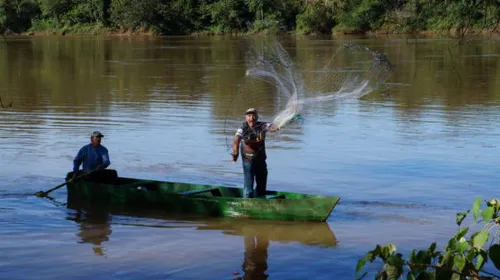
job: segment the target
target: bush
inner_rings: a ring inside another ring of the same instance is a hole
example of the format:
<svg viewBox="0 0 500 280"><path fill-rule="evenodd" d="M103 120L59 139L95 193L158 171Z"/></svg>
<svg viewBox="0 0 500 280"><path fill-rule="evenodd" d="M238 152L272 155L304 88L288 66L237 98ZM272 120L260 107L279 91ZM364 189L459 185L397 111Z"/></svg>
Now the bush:
<svg viewBox="0 0 500 280"><path fill-rule="evenodd" d="M297 16L297 29L298 33L307 34L327 34L331 33L331 30L334 25L334 10L330 7L324 6L317 2L313 3L313 4L306 6L305 10Z"/></svg>
<svg viewBox="0 0 500 280"><path fill-rule="evenodd" d="M500 237L499 233L500 217L498 216L500 208L500 199L493 199L485 202L485 207L481 209L482 200L477 199L470 210L456 214L456 220L459 227L471 211L476 224L483 224L481 230L468 234L470 227L460 228L441 251L436 251L437 244L433 243L425 250L413 250L408 259L403 258L402 254L396 252L396 247L393 243L382 246L378 245L363 258L359 260L356 269L356 276L360 273L367 262L371 263L377 259L382 260L383 268L376 274L375 279L400 279L406 274L406 279L488 279L492 276L499 278L500 266ZM485 265L491 260L496 271L491 272L484 270ZM364 278L368 272L364 272L358 279ZM489 239L491 241L489 245L484 246Z"/></svg>

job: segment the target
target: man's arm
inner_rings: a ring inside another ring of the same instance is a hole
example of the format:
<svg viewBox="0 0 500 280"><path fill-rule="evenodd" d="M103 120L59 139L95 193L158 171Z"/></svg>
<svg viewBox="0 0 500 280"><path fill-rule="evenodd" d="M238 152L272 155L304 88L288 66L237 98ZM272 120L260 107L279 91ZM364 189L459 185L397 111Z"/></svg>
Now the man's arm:
<svg viewBox="0 0 500 280"><path fill-rule="evenodd" d="M239 152L239 145L242 138L241 136L235 134L232 147L233 152L232 153L232 160L234 164L237 161Z"/></svg>
<svg viewBox="0 0 500 280"><path fill-rule="evenodd" d="M81 166L83 155L83 148L81 148L75 157L73 161L73 172L74 176L75 176L79 169L80 164Z"/></svg>
<svg viewBox="0 0 500 280"><path fill-rule="evenodd" d="M266 130L269 132L275 132L279 130L280 130L280 128L276 126L275 127L272 123L268 123L266 124L267 126Z"/></svg>
<svg viewBox="0 0 500 280"><path fill-rule="evenodd" d="M103 163L99 166L99 169L103 169L107 168L110 164L109 154L107 149L103 147L102 156Z"/></svg>

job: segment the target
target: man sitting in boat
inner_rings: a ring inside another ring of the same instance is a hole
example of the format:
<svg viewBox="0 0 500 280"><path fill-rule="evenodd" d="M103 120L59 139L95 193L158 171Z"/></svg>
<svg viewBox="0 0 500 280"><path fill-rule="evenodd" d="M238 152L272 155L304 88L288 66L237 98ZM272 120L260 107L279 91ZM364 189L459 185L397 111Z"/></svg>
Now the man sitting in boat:
<svg viewBox="0 0 500 280"><path fill-rule="evenodd" d="M80 173L79 168L83 163L83 172L88 172L94 170L102 170L106 168L110 165L110 161L108 152L107 148L101 145L101 139L105 136L98 131L94 131L90 137L91 143L84 146L80 149L78 153L75 157L73 161L73 171L72 178L74 179Z"/></svg>
<svg viewBox="0 0 500 280"><path fill-rule="evenodd" d="M258 122L258 115L256 109L250 108L245 113L245 121L240 128L237 129L234 139L232 156L233 164L237 161L239 153L238 152L238 146L240 146L241 151L244 176L244 192L243 196L246 198L251 198L255 196L264 196L266 192L267 177L268 173L266 161L267 157L265 149L265 137L267 132L269 131L273 132L279 130L279 128L274 128L271 123L263 122ZM256 182L256 188L254 193L254 179Z"/></svg>

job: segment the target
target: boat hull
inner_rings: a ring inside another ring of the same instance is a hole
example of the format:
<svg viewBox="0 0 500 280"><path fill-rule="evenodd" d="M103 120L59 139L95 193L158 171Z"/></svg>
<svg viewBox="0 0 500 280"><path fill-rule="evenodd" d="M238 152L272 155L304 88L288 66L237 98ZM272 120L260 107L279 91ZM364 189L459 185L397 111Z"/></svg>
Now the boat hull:
<svg viewBox="0 0 500 280"><path fill-rule="evenodd" d="M325 221L339 201L339 197L329 197L287 192L268 191L265 197L259 198L242 198L242 189L236 188L185 183L156 181L119 177L113 184L93 181L79 180L67 184L69 208L81 208L116 209L122 211L130 211L144 209L155 209L170 212L198 214L205 216L232 217L258 219Z"/></svg>

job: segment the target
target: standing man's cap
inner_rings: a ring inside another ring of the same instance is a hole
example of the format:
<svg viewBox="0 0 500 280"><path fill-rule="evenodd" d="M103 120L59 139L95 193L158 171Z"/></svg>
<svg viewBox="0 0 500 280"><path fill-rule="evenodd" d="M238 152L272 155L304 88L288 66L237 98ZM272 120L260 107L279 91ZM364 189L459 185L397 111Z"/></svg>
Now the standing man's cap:
<svg viewBox="0 0 500 280"><path fill-rule="evenodd" d="M244 113L247 114L257 114L257 110L254 108L250 108Z"/></svg>
<svg viewBox="0 0 500 280"><path fill-rule="evenodd" d="M98 131L94 131L91 135L92 136L99 137L103 137L105 136Z"/></svg>

